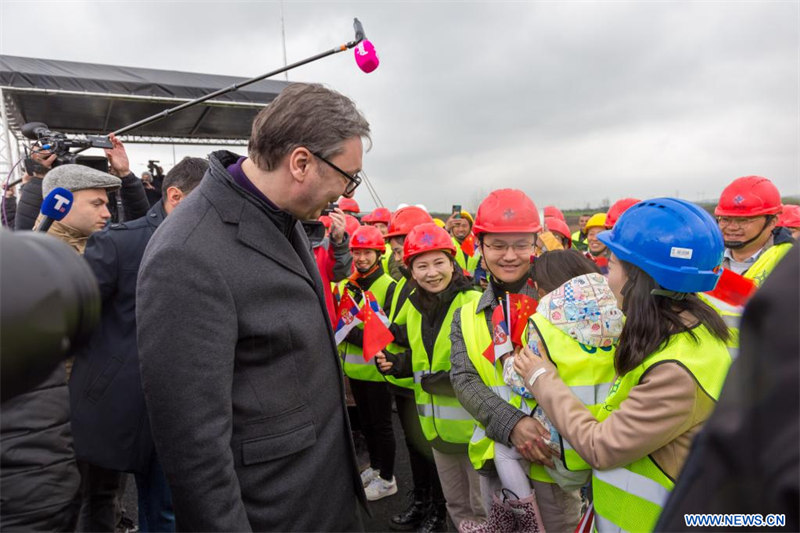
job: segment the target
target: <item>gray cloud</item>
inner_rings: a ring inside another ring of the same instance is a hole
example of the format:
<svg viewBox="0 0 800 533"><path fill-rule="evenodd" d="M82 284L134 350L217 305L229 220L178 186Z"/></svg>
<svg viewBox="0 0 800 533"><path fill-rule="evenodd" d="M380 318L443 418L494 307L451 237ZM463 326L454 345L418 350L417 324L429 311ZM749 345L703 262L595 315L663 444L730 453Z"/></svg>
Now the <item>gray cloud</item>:
<svg viewBox="0 0 800 533"><path fill-rule="evenodd" d="M714 198L733 177L755 173L769 176L786 195L800 193L798 81L798 3L670 3L640 2L486 3L420 2L322 3L286 2L284 6L289 61L300 59L350 39L352 15L361 18L383 61L378 71L366 76L354 67L350 51L292 71L290 80L320 81L354 98L373 126L374 149L365 156L365 168L389 208L400 202L422 203L443 211L454 202L474 206L489 189L508 186L523 188L540 206L551 203L567 208L625 196L680 195L689 199ZM279 4L254 2L126 3L2 3L1 53L246 76L269 71L282 63ZM148 153L170 162L171 148L137 147L130 150L145 163ZM41 20L38 39L29 36L29 19ZM356 195L366 209L373 206L365 190ZM176 147L177 156L207 149Z"/></svg>

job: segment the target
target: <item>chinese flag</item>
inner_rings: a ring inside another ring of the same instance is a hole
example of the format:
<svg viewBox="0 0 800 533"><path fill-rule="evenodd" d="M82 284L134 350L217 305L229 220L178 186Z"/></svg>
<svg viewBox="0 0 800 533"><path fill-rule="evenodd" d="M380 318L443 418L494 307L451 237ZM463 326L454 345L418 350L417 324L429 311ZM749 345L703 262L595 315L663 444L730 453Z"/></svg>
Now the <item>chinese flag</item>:
<svg viewBox="0 0 800 533"><path fill-rule="evenodd" d="M536 310L538 302L532 298L521 294L509 294L510 307L511 337L512 343L516 346L521 346L521 337L527 326L527 322L529 318Z"/></svg>
<svg viewBox="0 0 800 533"><path fill-rule="evenodd" d="M469 257L473 257L475 253L475 237L471 232L464 240L460 245L461 250Z"/></svg>
<svg viewBox="0 0 800 533"><path fill-rule="evenodd" d="M369 292L365 292L363 306L357 316L364 324L363 333L363 343L362 348L364 360L368 362L380 351L393 341L394 337L385 324L381 317L383 313L374 297Z"/></svg>
<svg viewBox="0 0 800 533"><path fill-rule="evenodd" d="M757 287L755 282L728 269L723 269L721 276L716 286L713 290L706 293L710 296L723 301L734 306L744 306L756 290Z"/></svg>

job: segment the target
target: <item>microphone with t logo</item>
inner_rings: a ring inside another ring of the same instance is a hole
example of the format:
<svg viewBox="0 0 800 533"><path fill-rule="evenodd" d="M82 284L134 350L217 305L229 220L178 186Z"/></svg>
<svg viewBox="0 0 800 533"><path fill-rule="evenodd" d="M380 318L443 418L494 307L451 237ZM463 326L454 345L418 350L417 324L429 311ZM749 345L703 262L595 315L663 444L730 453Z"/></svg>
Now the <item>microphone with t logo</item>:
<svg viewBox="0 0 800 533"><path fill-rule="evenodd" d="M41 214L44 215L41 223L37 228L36 232L47 232L54 221L61 221L69 212L73 203L73 195L69 190L59 187L52 190L44 199L41 206Z"/></svg>
<svg viewBox="0 0 800 533"><path fill-rule="evenodd" d="M378 56L374 46L366 37L363 26L359 20L355 17L354 22L354 29L358 43L354 49L355 59L358 66L364 73L370 73L377 69L379 62Z"/></svg>

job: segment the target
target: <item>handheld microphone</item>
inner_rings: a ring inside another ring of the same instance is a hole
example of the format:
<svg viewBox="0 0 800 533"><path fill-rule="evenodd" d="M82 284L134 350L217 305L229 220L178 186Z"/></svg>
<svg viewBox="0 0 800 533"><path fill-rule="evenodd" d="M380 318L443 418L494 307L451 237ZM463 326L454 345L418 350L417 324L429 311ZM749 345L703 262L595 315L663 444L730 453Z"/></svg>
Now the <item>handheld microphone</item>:
<svg viewBox="0 0 800 533"><path fill-rule="evenodd" d="M54 221L61 221L69 212L73 203L73 194L66 189L59 187L52 190L42 202L41 212L44 217L41 223L37 228L36 232L47 232Z"/></svg>
<svg viewBox="0 0 800 533"><path fill-rule="evenodd" d="M374 46L366 37L362 24L357 18L354 18L354 27L356 39L359 43L354 47L354 54L357 65L364 73L372 73L379 65L379 59Z"/></svg>

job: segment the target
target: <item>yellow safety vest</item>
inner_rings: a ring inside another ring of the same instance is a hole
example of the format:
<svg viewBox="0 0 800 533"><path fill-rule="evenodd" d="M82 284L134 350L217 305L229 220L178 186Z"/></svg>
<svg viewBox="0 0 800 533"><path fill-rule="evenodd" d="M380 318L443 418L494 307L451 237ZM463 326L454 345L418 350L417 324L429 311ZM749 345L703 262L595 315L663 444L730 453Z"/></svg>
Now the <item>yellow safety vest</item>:
<svg viewBox="0 0 800 533"><path fill-rule="evenodd" d="M573 248L577 249L580 251L586 251L588 248L588 244L586 240L579 240L580 236L580 230L579 230L571 234L572 244L573 242Z"/></svg>
<svg viewBox="0 0 800 533"><path fill-rule="evenodd" d="M738 357L739 345L739 327L744 307L733 305L704 293L698 293L698 296L719 314L728 327L730 336L727 346L732 359ZM769 247L750 268L745 272L744 277L753 280L757 287L761 286L768 276L792 247L792 243L783 243Z"/></svg>
<svg viewBox="0 0 800 533"><path fill-rule="evenodd" d="M623 467L607 470L594 470L592 477L595 513L595 527L602 533L621 530L634 532L653 531L664 504L675 484L675 480L667 476L649 455ZM617 410L648 370L656 365L666 362L676 362L688 370L705 393L715 401L719 397L730 363L730 358L723 343L711 334L707 328L701 325L692 330L699 341L694 341L688 332L673 335L665 348L649 356L635 369L617 378L597 418L602 422Z"/></svg>
<svg viewBox="0 0 800 533"><path fill-rule="evenodd" d="M561 379L592 414L596 417L614 382L616 374L614 365L615 347L597 347L585 345L580 343L549 322L543 315L537 312L530 318L529 323L534 325L550 357L557 369ZM562 436L561 439L562 459L567 468L573 471L588 470L592 468ZM527 327L522 338L523 345L527 345L528 331Z"/></svg>
<svg viewBox="0 0 800 533"><path fill-rule="evenodd" d="M745 272L744 277L753 280L759 288L762 285L768 276L788 252L792 248L793 244L788 242L775 245L769 247L749 269Z"/></svg>
<svg viewBox="0 0 800 533"><path fill-rule="evenodd" d="M400 326L407 325L408 310L412 306L407 298L400 307L399 303L400 295L408 281L404 276L396 283L391 304L389 318L392 323ZM413 389L414 385L413 377L399 378L385 374L384 379L394 385L404 388ZM386 349L392 353L400 353L407 349L392 342Z"/></svg>
<svg viewBox="0 0 800 533"><path fill-rule="evenodd" d="M381 262L385 273L389 273L389 260L393 252L391 247L388 241L385 245L385 250L381 258Z"/></svg>
<svg viewBox="0 0 800 533"><path fill-rule="evenodd" d="M450 237L456 249L455 260L458 265L463 269L467 271L471 274L474 274L475 270L479 263L481 257L477 250L473 256L468 256L461 247L461 243L454 237Z"/></svg>
<svg viewBox="0 0 800 533"><path fill-rule="evenodd" d="M421 380L423 376L440 371L449 371L451 367L450 358L451 351L450 332L454 311L466 303L480 298L481 292L470 290L458 294L450 304L446 317L436 337L432 358L427 352L422 339L422 315L411 303L407 315L407 329L412 351L412 362L415 397L419 419L425 437L431 442L438 437L445 442L467 444L472 434L475 422L471 415L463 408L456 398L428 393L422 389Z"/></svg>
<svg viewBox="0 0 800 533"><path fill-rule="evenodd" d="M483 352L493 341L483 312L477 313L478 299L464 305L461 309L461 333L469 358L485 385L501 398L511 405L527 414L531 413L537 404L534 400L526 399L515 393L511 389L504 381L502 364L498 359L493 365L483 356ZM468 452L471 462L476 470L482 469L487 460L494 460L494 442L486 435L485 428L476 420L474 431L469 443ZM532 463L529 475L533 480L554 483L552 477L547 473L542 465Z"/></svg>
<svg viewBox="0 0 800 533"><path fill-rule="evenodd" d="M384 382L385 378L379 371L374 361L365 361L363 355L362 347L343 341L339 346L339 351L343 361L343 368L345 375L351 379L355 379L363 381ZM368 290L374 295L379 305L383 307L389 287L396 282L387 274L385 273L375 280ZM363 323L355 326L363 331L364 326Z"/></svg>

